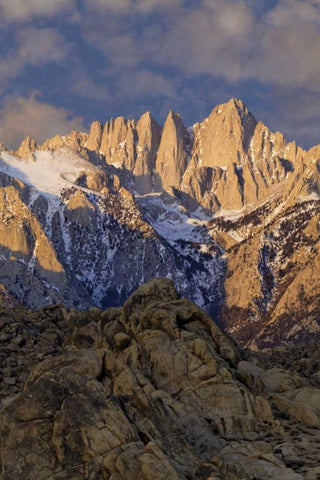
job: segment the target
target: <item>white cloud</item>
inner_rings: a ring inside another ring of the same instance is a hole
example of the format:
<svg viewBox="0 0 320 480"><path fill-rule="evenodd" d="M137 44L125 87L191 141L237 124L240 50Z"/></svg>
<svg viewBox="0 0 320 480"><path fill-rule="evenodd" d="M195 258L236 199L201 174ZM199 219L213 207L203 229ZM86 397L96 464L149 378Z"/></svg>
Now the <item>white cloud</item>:
<svg viewBox="0 0 320 480"><path fill-rule="evenodd" d="M132 4L132 0L87 0L87 6L93 8L100 8L104 10L124 11L128 9L129 9Z"/></svg>
<svg viewBox="0 0 320 480"><path fill-rule="evenodd" d="M37 66L52 62L58 62L64 59L68 53L70 47L59 33L55 30L51 28L35 28L30 27L19 30L17 37L17 45L6 53L5 57L0 58L0 84L5 82L9 79L18 75L24 67L30 65Z"/></svg>
<svg viewBox="0 0 320 480"><path fill-rule="evenodd" d="M182 6L182 0L86 0L87 6L90 8L92 8L110 11L114 13L125 14L132 14L133 12L144 13L148 13L154 10L159 9L159 10L168 8L172 9L176 7Z"/></svg>
<svg viewBox="0 0 320 480"><path fill-rule="evenodd" d="M85 22L83 33L87 41L93 44L99 49L105 53L107 62L111 68L139 68L140 65L149 63L158 65L180 67L185 71L186 76L205 73L215 76L224 76L230 80L239 76L243 67L243 60L250 45L250 35L254 29L255 19L251 10L243 0L228 1L222 0L204 0L199 8L184 9L180 1L151 1L139 0L135 2L130 2L134 5L136 16L140 8L144 11L152 8L165 7L169 9L159 22L154 21L137 31L135 23L124 19L118 20L105 17L105 28L102 27L102 20L96 19L101 24L97 29L97 22ZM126 4L120 3L124 9Z"/></svg>
<svg viewBox="0 0 320 480"><path fill-rule="evenodd" d="M167 9L172 10L177 7L181 7L184 1L180 0L138 0L134 3L136 3L136 9L141 12L149 12L156 9Z"/></svg>
<svg viewBox="0 0 320 480"><path fill-rule="evenodd" d="M131 72L126 70L117 83L118 95L122 95L126 92L131 98L136 99L146 96L154 96L152 97L164 96L173 98L177 95L173 84L161 74L156 74L146 70L145 70Z"/></svg>
<svg viewBox="0 0 320 480"><path fill-rule="evenodd" d="M272 27L264 30L260 43L255 51L246 65L246 70L242 71L240 78L248 78L257 79L262 82L291 87L302 87L315 90L320 92L320 66L318 49L313 47L320 44L320 31L318 27L314 25L309 25L304 28L300 28L291 24L289 27L277 28Z"/></svg>
<svg viewBox="0 0 320 480"><path fill-rule="evenodd" d="M27 61L31 64L41 64L53 61L59 61L65 57L69 48L64 39L57 31L51 28L44 28L40 29L32 28L24 28L18 34L18 36L20 47L18 52L20 60Z"/></svg>
<svg viewBox="0 0 320 480"><path fill-rule="evenodd" d="M131 68L144 58L144 50L140 48L139 40L138 42L130 32L126 34L118 34L112 35L107 38L105 45L106 52L110 53L109 54L109 59L112 67L118 67L126 69ZM99 35L96 40L99 42ZM109 71L110 73L110 66Z"/></svg>
<svg viewBox="0 0 320 480"><path fill-rule="evenodd" d="M0 12L2 19L9 21L26 21L33 17L48 16L58 13L60 11L74 6L73 0L0 0Z"/></svg>
<svg viewBox="0 0 320 480"><path fill-rule="evenodd" d="M84 98L91 99L97 101L107 102L111 100L110 89L109 85L103 84L98 84L95 79L94 76L90 76L84 69L79 68L72 73L69 82L69 89L74 93Z"/></svg>
<svg viewBox="0 0 320 480"><path fill-rule="evenodd" d="M269 84L311 88L320 91L320 65L317 45L320 45L320 6L318 1L280 0L274 8L258 16L251 4L243 0L203 0L200 8L185 10L183 14L177 15L174 22L169 23L166 31L159 34L162 36L152 42L148 41L148 35L152 35L151 28L140 40L138 51L145 54L145 60L153 58L158 64L180 66L187 76L207 74L215 78L224 77L229 83L235 83L250 79L257 80ZM150 43L155 50L150 55Z"/></svg>
<svg viewBox="0 0 320 480"><path fill-rule="evenodd" d="M318 1L310 0L281 0L267 15L267 20L273 25L277 27L286 27L290 25L313 24L313 23L320 24L320 5Z"/></svg>
<svg viewBox="0 0 320 480"><path fill-rule="evenodd" d="M126 43L116 41L120 35L98 40L99 33L93 34L91 37L97 46L104 50L111 65L129 57L130 65L149 62L161 66L167 66L180 67L184 72L185 78L195 75L208 74L214 77L222 76L231 81L239 78L245 68L244 63L247 59L248 51L251 46L251 38L255 28L255 18L253 13L244 1L225 1L219 0L211 1L207 0L202 3L201 8L179 9L173 12L158 25L151 24L149 27L145 27L140 34L129 28L125 34Z"/></svg>
<svg viewBox="0 0 320 480"><path fill-rule="evenodd" d="M0 140L6 145L11 148L17 148L21 141L28 135L40 142L57 134L65 134L73 130L84 130L83 119L80 117L74 117L65 109L56 107L47 103L42 103L39 99L39 94L33 91L28 98L18 97L11 97L6 100L0 112Z"/></svg>

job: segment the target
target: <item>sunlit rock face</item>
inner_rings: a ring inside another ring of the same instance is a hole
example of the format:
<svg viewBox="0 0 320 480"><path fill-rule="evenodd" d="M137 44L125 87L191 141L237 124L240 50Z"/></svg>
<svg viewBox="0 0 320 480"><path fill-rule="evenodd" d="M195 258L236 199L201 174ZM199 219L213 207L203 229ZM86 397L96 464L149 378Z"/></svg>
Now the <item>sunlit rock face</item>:
<svg viewBox="0 0 320 480"><path fill-rule="evenodd" d="M185 126L183 125L181 117L174 112L170 111L164 125L156 161L156 167L155 171L156 175L156 188L162 188L166 190L170 187L179 189L182 176L187 166L189 139L188 132Z"/></svg>
<svg viewBox="0 0 320 480"><path fill-rule="evenodd" d="M134 189L140 194L146 194L151 192L153 187L156 158L159 147L161 136L161 132L162 130L152 117L149 111L138 120L137 125L137 153L133 171L134 179Z"/></svg>

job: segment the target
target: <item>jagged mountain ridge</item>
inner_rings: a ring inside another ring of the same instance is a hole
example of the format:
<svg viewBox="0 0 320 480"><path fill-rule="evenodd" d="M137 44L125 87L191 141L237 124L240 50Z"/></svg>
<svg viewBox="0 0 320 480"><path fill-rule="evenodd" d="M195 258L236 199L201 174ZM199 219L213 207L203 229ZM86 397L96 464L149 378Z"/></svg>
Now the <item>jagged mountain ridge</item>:
<svg viewBox="0 0 320 480"><path fill-rule="evenodd" d="M297 182L306 172L308 168L314 169L319 158L319 146L306 151L293 142L287 143L280 132L273 133L261 122L257 122L242 101L232 98L228 103L216 106L205 120L187 129L179 115L170 111L163 127L159 127L148 111L137 121L118 117L107 122L104 127L98 122L92 122L89 134L74 132L64 137L56 136L40 145L28 137L22 143L17 152L20 157L32 156L36 150L57 150L63 147L71 148L93 160L99 158L103 163L114 167L121 178L123 186L140 194L145 194L164 190L171 194L173 189L187 208L193 210L199 205L211 211L250 209L278 192L278 185L287 185L282 194L286 199L292 193ZM295 196L313 193L318 194L317 181L313 186L307 176L303 185L295 192Z"/></svg>
<svg viewBox="0 0 320 480"><path fill-rule="evenodd" d="M317 259L319 226L311 214L305 222L290 223L295 209L303 216L312 202L316 213L320 189L320 146L304 151L293 142L287 143L282 134L270 132L266 126L257 121L240 100L231 99L228 103L216 106L208 118L190 128L185 127L180 116L171 111L161 128L147 111L138 121L118 117L107 122L104 127L98 121L92 124L89 134L75 132L63 137L57 136L39 145L27 136L16 153L2 150L0 171L3 200L1 210L9 209L1 241L2 282L21 300L34 307L50 302L61 302L80 307L91 305L106 306L120 303L142 282L159 275L172 277L179 290L212 314L217 314L222 304L221 325L243 344L260 347L272 345L281 339L294 342L319 333L319 306L315 298L311 303L315 306L301 328L302 306L315 296L309 287L304 297L295 293L293 297L302 299L299 304L300 316L290 316L290 312L296 312L297 304L289 302L286 313L279 303L284 291L300 291L302 287L294 285L295 277L307 267L308 259ZM23 256L12 255L11 242L6 232L11 231L14 237L20 239L14 250ZM292 229L291 236L283 236L285 245L281 245L282 230L287 221ZM295 247L306 246L303 261L295 255ZM313 291L317 292L319 282L317 272L313 269ZM283 253L276 253L287 244L292 246ZM307 281L307 275L301 274L301 286ZM278 258L276 262L269 258L270 252ZM256 344L251 342L257 335L260 339Z"/></svg>

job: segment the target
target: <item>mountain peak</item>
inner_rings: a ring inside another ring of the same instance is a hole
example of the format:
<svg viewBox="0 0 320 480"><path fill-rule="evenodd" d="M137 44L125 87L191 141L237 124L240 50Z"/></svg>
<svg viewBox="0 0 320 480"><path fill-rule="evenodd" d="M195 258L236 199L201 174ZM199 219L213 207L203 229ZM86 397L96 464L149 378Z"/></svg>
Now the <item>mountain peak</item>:
<svg viewBox="0 0 320 480"><path fill-rule="evenodd" d="M151 114L151 112L149 111L147 111L141 115L137 123L137 124L139 123L141 125L147 125L152 126L150 125L155 125L159 128L160 128L155 120Z"/></svg>
<svg viewBox="0 0 320 480"><path fill-rule="evenodd" d="M199 135L199 150L198 155L201 167L208 167L219 166L224 168L235 164L242 165L246 162L247 156L247 152L252 136L257 123L254 117L249 111L245 104L240 99L232 98L226 103L217 105L212 111L209 116L201 125Z"/></svg>
<svg viewBox="0 0 320 480"><path fill-rule="evenodd" d="M140 116L140 119L144 118L148 118L151 119L152 117L150 110L149 110L145 112Z"/></svg>
<svg viewBox="0 0 320 480"><path fill-rule="evenodd" d="M178 188L180 184L182 176L187 166L187 154L185 146L185 139L187 135L187 130L183 123L180 115L170 110L164 125L156 161L156 186L165 189L165 190L170 187Z"/></svg>
<svg viewBox="0 0 320 480"><path fill-rule="evenodd" d="M173 120L174 121L179 120L181 123L182 119L180 114L176 112L171 109L170 109L166 119L166 123L168 119L169 120Z"/></svg>
<svg viewBox="0 0 320 480"><path fill-rule="evenodd" d="M242 100L235 97L232 97L226 104L244 111L248 111L248 109L247 107Z"/></svg>
<svg viewBox="0 0 320 480"><path fill-rule="evenodd" d="M255 123L256 123L254 117L245 104L242 100L235 98L231 98L229 101L222 104L217 105L212 111L212 113L219 114L219 115L223 113L228 116L229 115L235 113L241 117L242 118L248 116L254 119Z"/></svg>
<svg viewBox="0 0 320 480"><path fill-rule="evenodd" d="M19 157L33 159L34 155L33 154L37 147L37 144L35 140L29 136L26 136L26 137L21 143L16 153Z"/></svg>
<svg viewBox="0 0 320 480"><path fill-rule="evenodd" d="M98 152L100 147L102 135L103 128L101 123L98 121L94 121L96 122L92 122L88 139L85 145L88 150L94 151Z"/></svg>

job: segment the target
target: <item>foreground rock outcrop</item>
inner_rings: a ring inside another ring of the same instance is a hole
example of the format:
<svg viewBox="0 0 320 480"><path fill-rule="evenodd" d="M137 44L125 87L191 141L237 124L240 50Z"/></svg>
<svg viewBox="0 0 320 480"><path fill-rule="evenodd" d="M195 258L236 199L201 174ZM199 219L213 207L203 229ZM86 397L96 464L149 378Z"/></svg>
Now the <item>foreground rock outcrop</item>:
<svg viewBox="0 0 320 480"><path fill-rule="evenodd" d="M246 359L237 347L198 306L179 297L170 280L156 279L140 287L121 308L110 308L105 311L93 309L88 312L67 311L62 308L43 310L41 316L63 333L63 346L58 346L55 355L38 364L28 378L21 393L4 401L0 426L1 450L1 480L17 480L108 479L112 480L195 479L260 479L297 480L317 478L317 444L319 440L320 412L319 407L320 391L299 375L292 377L283 369L265 370L255 358ZM302 457L296 443L302 440L309 453Z"/></svg>

